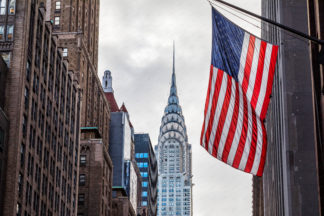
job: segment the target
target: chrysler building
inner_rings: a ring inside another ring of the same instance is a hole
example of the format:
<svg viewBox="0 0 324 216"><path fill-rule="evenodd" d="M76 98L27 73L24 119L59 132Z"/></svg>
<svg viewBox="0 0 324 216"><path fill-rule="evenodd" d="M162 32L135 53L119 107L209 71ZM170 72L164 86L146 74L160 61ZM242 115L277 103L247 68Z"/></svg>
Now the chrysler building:
<svg viewBox="0 0 324 216"><path fill-rule="evenodd" d="M177 94L175 67L175 60L174 47L173 49L173 67L170 92L167 105L164 111L164 114L161 121L160 131L158 143L155 147L158 160L158 168L159 172L158 183L158 216L175 216L179 215L184 216L192 216L192 159L191 146L188 142L187 133L184 118Z"/></svg>

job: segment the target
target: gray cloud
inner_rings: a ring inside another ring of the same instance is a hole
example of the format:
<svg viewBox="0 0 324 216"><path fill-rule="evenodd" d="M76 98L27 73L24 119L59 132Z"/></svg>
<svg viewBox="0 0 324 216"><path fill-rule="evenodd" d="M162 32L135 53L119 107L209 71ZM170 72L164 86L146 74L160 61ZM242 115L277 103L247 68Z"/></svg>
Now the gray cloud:
<svg viewBox="0 0 324 216"><path fill-rule="evenodd" d="M234 169L212 157L199 145L200 132L203 119L203 113L209 73L211 46L211 9L207 1L197 0L165 0L161 1L153 0L102 0L100 16L99 63L99 77L101 78L105 69L111 69L113 77L113 87L115 91L115 96L119 105L125 102L136 132L149 132L153 145L157 144L160 123L169 92L172 67L172 40L176 41L176 70L178 93L185 118L190 143L193 147L193 180L195 184L193 192L194 216L209 216L213 215L230 216L238 215L243 216L251 215L252 194L251 190L251 175L242 172ZM239 2L232 0L235 4L260 14L260 0L243 0ZM246 28L258 34L253 26L241 23ZM234 17L232 17L235 22L242 22Z"/></svg>

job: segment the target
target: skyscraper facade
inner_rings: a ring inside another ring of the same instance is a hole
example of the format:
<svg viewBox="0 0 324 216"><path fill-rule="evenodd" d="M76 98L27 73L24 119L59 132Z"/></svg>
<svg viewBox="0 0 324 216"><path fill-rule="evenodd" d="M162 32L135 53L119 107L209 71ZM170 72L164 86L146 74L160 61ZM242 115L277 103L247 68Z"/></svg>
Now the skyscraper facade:
<svg viewBox="0 0 324 216"><path fill-rule="evenodd" d="M68 63L63 57L63 51L58 45L57 37L53 33L53 24L46 18L48 11L43 1L33 0L1 0L0 5L0 51L8 66L8 70L5 85L6 91L4 109L9 121L8 142L6 156L6 173L4 185L5 190L0 209L0 215L73 215L77 214L76 204L78 187L77 181L78 173L80 102L80 90L74 71L70 68Z"/></svg>
<svg viewBox="0 0 324 216"><path fill-rule="evenodd" d="M148 134L143 133L134 135L135 151L135 158L139 168L141 174L142 180L142 206L146 213L145 216L157 216L157 191L158 171L157 162L154 151L152 147L150 138Z"/></svg>
<svg viewBox="0 0 324 216"><path fill-rule="evenodd" d="M174 53L173 51L173 70L172 74L170 94L168 99L168 103L164 111L164 114L162 118L159 137L158 144L155 148L158 160L158 168L159 172L158 183L158 215L162 216L166 215L170 216L179 215L192 215L192 159L191 146L188 142L187 133L184 118L177 94Z"/></svg>
<svg viewBox="0 0 324 216"><path fill-rule="evenodd" d="M321 215L323 211L321 205L321 194L323 167L322 133L319 124L322 120L320 107L323 88L316 84L323 85L323 80L318 78L320 69L317 61L318 47L312 45L305 39L265 23L262 23L262 37L271 42L280 45L278 56L278 62L274 79L272 97L266 120L266 124L268 136L268 142L267 157L262 182L254 180L254 215L277 216ZM321 36L319 29L315 30L320 24L323 19L323 4L318 1L302 1L262 0L262 15L287 26L317 37ZM258 202L263 197L263 204ZM262 192L259 187L263 188Z"/></svg>

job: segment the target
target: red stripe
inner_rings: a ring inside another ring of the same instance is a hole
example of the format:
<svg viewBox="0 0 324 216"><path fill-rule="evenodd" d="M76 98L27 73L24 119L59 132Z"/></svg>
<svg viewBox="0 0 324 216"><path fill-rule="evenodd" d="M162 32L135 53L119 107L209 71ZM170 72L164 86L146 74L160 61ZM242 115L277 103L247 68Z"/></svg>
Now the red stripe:
<svg viewBox="0 0 324 216"><path fill-rule="evenodd" d="M211 87L212 80L213 74L213 64L212 66L211 64L210 69L209 83L208 86L207 95L205 105L204 116L204 120L202 129L201 133L200 144L203 145L202 141L204 132L205 130L205 125L206 115L208 108L210 95Z"/></svg>
<svg viewBox="0 0 324 216"><path fill-rule="evenodd" d="M250 73L252 64L253 57L255 44L255 37L251 35L250 34L248 50L247 53L245 66L244 71L244 75L242 83L243 92L246 94L248 88L249 82Z"/></svg>
<svg viewBox="0 0 324 216"><path fill-rule="evenodd" d="M255 157L257 143L258 135L258 130L256 116L254 109L252 109L252 118L253 122L252 133L252 137L248 159L246 164L245 169L244 171L250 173L252 168Z"/></svg>
<svg viewBox="0 0 324 216"><path fill-rule="evenodd" d="M238 168L239 164L240 163L244 148L247 136L246 136L248 128L248 110L247 99L244 93L243 95L244 108L243 112L244 114L243 123L240 140L238 146L236 150L236 152L233 163L232 167Z"/></svg>
<svg viewBox="0 0 324 216"><path fill-rule="evenodd" d="M269 75L267 84L267 88L264 101L261 112L260 117L262 121L265 117L268 107L270 100L270 95L272 90L273 80L275 70L275 66L277 57L278 50L278 46L273 45L272 50L270 63L269 70Z"/></svg>
<svg viewBox="0 0 324 216"><path fill-rule="evenodd" d="M206 133L205 140L205 148L208 152L208 144L211 132L214 119L214 116L218 99L219 94L223 77L223 71L219 69L218 68L216 72L217 74L217 79L216 77L215 88L212 103L211 111L210 116Z"/></svg>
<svg viewBox="0 0 324 216"><path fill-rule="evenodd" d="M225 76L227 76L227 87L226 92L223 103L222 109L220 114L216 132L215 139L214 139L212 155L215 157L217 157L218 148L220 139L222 134L224 123L225 123L229 105L231 97L232 78L232 77L228 75L225 72Z"/></svg>
<svg viewBox="0 0 324 216"><path fill-rule="evenodd" d="M235 102L233 113L233 116L231 122L230 128L228 132L228 136L227 136L223 152L222 157L222 162L223 160L226 164L227 162L228 156L230 151L233 140L235 133L237 125L239 110L239 102L240 97L239 92L239 87L238 82L235 82L236 87Z"/></svg>
<svg viewBox="0 0 324 216"><path fill-rule="evenodd" d="M265 41L261 41L261 43L259 55L258 66L257 70L256 79L254 85L253 94L251 100L251 104L254 110L255 110L259 95L260 91L260 87L261 87L263 71L264 67L265 53L267 44Z"/></svg>
<svg viewBox="0 0 324 216"><path fill-rule="evenodd" d="M263 123L262 124L263 136L262 151L260 161L259 167L256 175L258 176L262 176L264 168L266 158L267 146L267 137L266 130Z"/></svg>

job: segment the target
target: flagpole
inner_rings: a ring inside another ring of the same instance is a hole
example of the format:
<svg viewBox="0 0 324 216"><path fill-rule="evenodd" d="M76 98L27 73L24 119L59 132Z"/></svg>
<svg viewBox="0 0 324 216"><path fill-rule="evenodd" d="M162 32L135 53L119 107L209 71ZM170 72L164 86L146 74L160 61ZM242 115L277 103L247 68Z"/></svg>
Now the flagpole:
<svg viewBox="0 0 324 216"><path fill-rule="evenodd" d="M306 34L300 31L294 29L290 27L283 25L272 20L261 16L246 10L231 4L226 2L222 0L212 0L210 1L218 2L225 5L240 11L244 13L248 14L261 20L276 26L285 30L293 33L307 39L323 46L324 44L324 40L321 40L317 38Z"/></svg>

